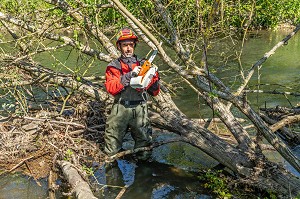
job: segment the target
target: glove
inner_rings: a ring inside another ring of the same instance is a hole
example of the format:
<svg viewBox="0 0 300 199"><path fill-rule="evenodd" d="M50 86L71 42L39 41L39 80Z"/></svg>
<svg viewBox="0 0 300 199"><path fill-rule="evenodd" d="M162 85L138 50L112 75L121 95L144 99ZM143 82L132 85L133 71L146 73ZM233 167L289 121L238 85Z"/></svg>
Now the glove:
<svg viewBox="0 0 300 199"><path fill-rule="evenodd" d="M141 66L136 66L131 72L132 77L137 77L141 69Z"/></svg>
<svg viewBox="0 0 300 199"><path fill-rule="evenodd" d="M130 83L130 79L133 77L137 77L141 69L141 66L135 66L135 67L131 72L127 73L126 74L121 76L121 84L123 84L123 86L128 86Z"/></svg>

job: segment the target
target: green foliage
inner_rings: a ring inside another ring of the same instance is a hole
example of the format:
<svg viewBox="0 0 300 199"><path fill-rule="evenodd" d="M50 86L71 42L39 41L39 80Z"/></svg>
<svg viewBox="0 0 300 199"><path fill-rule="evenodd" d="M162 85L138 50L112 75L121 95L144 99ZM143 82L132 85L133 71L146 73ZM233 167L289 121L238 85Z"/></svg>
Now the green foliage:
<svg viewBox="0 0 300 199"><path fill-rule="evenodd" d="M262 19L262 22L264 22L263 26L275 27L277 25L282 22L296 23L297 18L299 18L300 11L299 10L300 6L300 2L297 0L281 0L265 1L261 0L262 9L261 9L259 14Z"/></svg>
<svg viewBox="0 0 300 199"><path fill-rule="evenodd" d="M296 199L300 199L300 194L299 194L294 198Z"/></svg>
<svg viewBox="0 0 300 199"><path fill-rule="evenodd" d="M11 103L3 103L2 105L2 109L8 113L11 113L15 111L15 104Z"/></svg>
<svg viewBox="0 0 300 199"><path fill-rule="evenodd" d="M95 175L94 174L93 168L91 167L87 167L85 164L84 166L83 164L82 169L86 174L86 175L91 176Z"/></svg>
<svg viewBox="0 0 300 199"><path fill-rule="evenodd" d="M20 10L19 9L20 6L18 1L17 1L4 0L1 4L1 7L2 9L7 11L8 12L12 13L16 13Z"/></svg>
<svg viewBox="0 0 300 199"><path fill-rule="evenodd" d="M209 91L208 96L213 99L214 98L218 97L218 95L212 92L210 92Z"/></svg>
<svg viewBox="0 0 300 199"><path fill-rule="evenodd" d="M64 160L69 161L71 160L73 154L74 154L72 150L71 149L67 149L67 152L66 150Z"/></svg>
<svg viewBox="0 0 300 199"><path fill-rule="evenodd" d="M46 8L47 4L42 0L29 0L31 1L25 0L2 0L1 3L0 10L4 11L7 13L16 14L33 12L34 11L37 9Z"/></svg>
<svg viewBox="0 0 300 199"><path fill-rule="evenodd" d="M275 194L271 193L269 193L269 197L264 197L261 199L273 199L277 199L277 196ZM258 197L258 199L260 199L262 198Z"/></svg>
<svg viewBox="0 0 300 199"><path fill-rule="evenodd" d="M269 193L270 196L268 197L271 199L277 199L276 195L273 193Z"/></svg>
<svg viewBox="0 0 300 199"><path fill-rule="evenodd" d="M300 22L300 0L255 0L233 1L235 0L222 1L218 0L214 1L176 0L171 1L163 0L161 2L167 11L169 16L180 35L185 36L189 35L194 36L199 35L203 30L207 31L219 29L239 29L243 30L244 27L249 27L254 29L261 28L273 28L282 23L288 23L295 24ZM38 11L47 10L49 17L59 17L64 26L68 26L75 23L74 19L52 5L42 0L3 0L0 6L0 10L6 12L17 15L24 14L26 17L31 16L27 13L32 13L31 17L34 18L35 12ZM117 28L127 26L127 22L121 14L113 8L108 8L98 9L97 5L109 4L109 0L83 0L82 3L87 5L79 11L88 16L97 26L105 28L113 26ZM155 29L163 33L166 31L166 25L162 22L162 18L159 13L155 8L154 2L150 0L139 1L129 0L123 0L122 3L134 16L146 24L150 23L155 25ZM65 1L75 9L81 6L78 1L72 0Z"/></svg>
<svg viewBox="0 0 300 199"><path fill-rule="evenodd" d="M211 189L217 196L225 199L226 198L231 198L232 196L229 192L228 188L227 187L226 180L220 177L220 175L221 171L216 171L208 170L204 175L200 176L199 175L199 179L205 181L204 187L207 188Z"/></svg>

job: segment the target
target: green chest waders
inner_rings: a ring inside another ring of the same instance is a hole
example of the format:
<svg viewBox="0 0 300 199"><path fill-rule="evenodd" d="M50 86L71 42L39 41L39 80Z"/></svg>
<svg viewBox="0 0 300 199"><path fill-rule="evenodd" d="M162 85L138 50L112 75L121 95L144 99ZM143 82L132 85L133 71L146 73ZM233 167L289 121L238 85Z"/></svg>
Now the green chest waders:
<svg viewBox="0 0 300 199"><path fill-rule="evenodd" d="M134 148L137 148L151 145L152 137L151 139L152 131L148 115L147 103L144 98L136 100L132 99L132 95L128 95L131 96L130 102L129 100L124 100L121 95L118 101L116 101L112 108L111 112L106 122L106 127L104 139L105 139L105 145L104 152L111 156L119 152L122 147L122 142L128 128L129 126L131 130L131 135L135 142ZM141 153L139 155L139 159L147 159L149 156L149 152Z"/></svg>

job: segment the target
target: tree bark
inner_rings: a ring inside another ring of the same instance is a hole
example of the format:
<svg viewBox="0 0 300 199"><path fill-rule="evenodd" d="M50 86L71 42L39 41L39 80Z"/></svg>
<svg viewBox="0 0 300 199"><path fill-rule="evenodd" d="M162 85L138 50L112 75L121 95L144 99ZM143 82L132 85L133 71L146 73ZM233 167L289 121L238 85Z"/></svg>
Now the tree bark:
<svg viewBox="0 0 300 199"><path fill-rule="evenodd" d="M277 121L275 120L270 118L264 114L260 113L260 116L264 121L270 125L270 127L275 134L279 129L280 131L280 136L283 137L284 140L289 143L290 147L291 146L299 145L300 143L300 136L299 134L292 131L288 128L283 126L280 128L271 128L274 124L276 127Z"/></svg>
<svg viewBox="0 0 300 199"><path fill-rule="evenodd" d="M82 178L77 171L70 162L64 161L57 161L57 162L61 169L65 177L71 186L72 190L73 192L74 190L77 199L96 199L98 198L94 196L87 182L82 179Z"/></svg>

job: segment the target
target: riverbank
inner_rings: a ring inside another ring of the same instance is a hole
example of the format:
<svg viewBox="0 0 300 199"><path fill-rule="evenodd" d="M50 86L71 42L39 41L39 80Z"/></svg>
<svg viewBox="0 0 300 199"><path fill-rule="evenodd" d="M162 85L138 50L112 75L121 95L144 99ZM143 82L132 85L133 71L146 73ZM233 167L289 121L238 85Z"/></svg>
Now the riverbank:
<svg viewBox="0 0 300 199"><path fill-rule="evenodd" d="M91 102L78 96L73 96L70 100L68 107L60 114L61 105L53 106L53 100L51 106L44 103L39 106L30 105L28 115L23 117L13 116L8 118L0 123L1 132L0 163L1 173L2 179L10 179L8 176L20 173L25 175L24 178L32 178L31 183L48 187L53 187L54 191L58 194L65 191L66 184L57 183L65 180L57 176L56 180L49 181L49 174L54 172L60 176L62 175L61 171L56 162L58 160L63 160L72 162L90 182L95 181L95 175L97 180L96 187L103 183L108 183L100 180L105 178L106 174L101 169L106 157L102 152L104 121L105 121L103 108L99 102ZM205 171L209 170L218 164L217 162L199 150L187 145L183 143L175 143L171 145L164 145L154 150L154 159L156 163L152 166L160 168L159 170L145 165L140 165L137 171L132 170L132 180L139 184L139 179L142 172L146 175L153 175L154 171L157 181L163 181L165 177L171 178L192 181L198 184L198 188L193 186L194 194L199 195L200 192L209 198L214 196L213 190L221 188L216 184L211 188L205 188L204 184L212 179L208 176L197 180L197 175L205 175ZM156 140L165 140L176 139L177 135L156 129L154 136ZM234 140L230 134L225 133L225 128L220 126L213 122L209 128L223 137L228 140ZM214 174L214 178L224 181L230 180L232 177L219 173L212 172L210 176ZM255 190L242 191L237 188L234 194L242 192L248 196L246 197L264 194L252 192ZM124 179L118 177L118 181L112 182L116 185L122 184ZM121 189L115 189L113 194L117 194ZM148 170L153 170L151 174L144 172ZM129 166L136 167L129 162ZM179 184L173 187L182 187ZM116 173L119 168L114 168ZM193 171L193 175L187 174ZM173 183L180 183L175 180ZM49 186L44 184L49 182ZM158 184L153 184L154 188ZM109 183L109 187L113 185ZM170 174L165 175L166 172Z"/></svg>

